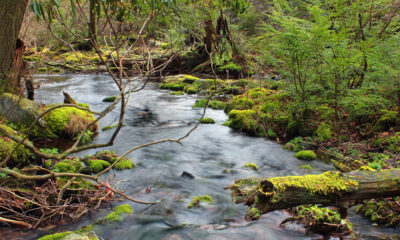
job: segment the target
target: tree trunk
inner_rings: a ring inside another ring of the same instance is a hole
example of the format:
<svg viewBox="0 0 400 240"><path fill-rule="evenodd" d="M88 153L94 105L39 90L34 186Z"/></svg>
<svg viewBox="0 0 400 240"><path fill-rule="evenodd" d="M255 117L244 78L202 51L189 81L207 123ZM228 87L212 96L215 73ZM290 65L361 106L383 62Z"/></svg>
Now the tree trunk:
<svg viewBox="0 0 400 240"><path fill-rule="evenodd" d="M96 42L97 41L96 36L96 0L90 0L90 11L89 28L89 38L93 46Z"/></svg>
<svg viewBox="0 0 400 240"><path fill-rule="evenodd" d="M9 91L15 93L20 93L19 89L17 88L18 84L18 79L19 74L13 73L14 69L12 67L14 60L15 54L17 47L17 43L18 37L25 13L29 0L2 0L0 6L0 32L1 30L0 39L0 91ZM18 56L22 58L22 55Z"/></svg>
<svg viewBox="0 0 400 240"><path fill-rule="evenodd" d="M243 203L250 206L246 216L246 220L256 220L263 214L276 210L285 209L301 205L310 204L321 204L327 206L337 206L341 207L352 201L399 196L400 194L400 169L390 169L392 170L374 171L356 171L348 173L332 172L328 172L318 175L292 176L269 178L257 178L239 179L232 185L226 188L232 190L232 198L235 203Z"/></svg>

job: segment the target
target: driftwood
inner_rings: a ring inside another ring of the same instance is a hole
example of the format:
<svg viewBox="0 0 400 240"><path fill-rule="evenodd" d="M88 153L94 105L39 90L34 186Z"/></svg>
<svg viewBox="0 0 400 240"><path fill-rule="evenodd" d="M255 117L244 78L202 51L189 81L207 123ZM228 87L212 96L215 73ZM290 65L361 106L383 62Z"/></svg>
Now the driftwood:
<svg viewBox="0 0 400 240"><path fill-rule="evenodd" d="M294 176L267 178L254 178L240 179L236 180L234 184L225 188L232 190L232 198L234 203L243 203L249 206L246 216L246 220L256 220L263 214L277 210L285 209L301 205L310 204L321 204L325 206L337 206L342 209L346 207L346 203L354 201L376 198L394 197L400 195L400 169L390 169L392 170L374 171L356 171L347 173L333 172L328 172L318 175Z"/></svg>

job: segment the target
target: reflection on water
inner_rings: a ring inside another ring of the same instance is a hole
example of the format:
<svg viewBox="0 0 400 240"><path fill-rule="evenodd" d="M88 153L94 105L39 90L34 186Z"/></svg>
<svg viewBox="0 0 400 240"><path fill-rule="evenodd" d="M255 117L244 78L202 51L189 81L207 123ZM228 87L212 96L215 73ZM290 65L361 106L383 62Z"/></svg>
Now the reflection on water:
<svg viewBox="0 0 400 240"><path fill-rule="evenodd" d="M151 206L145 206L128 202L133 206L134 214L118 225L106 226L96 232L105 239L241 239L317 239L321 236L313 235L305 236L302 228L292 223L285 228L279 228L279 223L288 216L284 211L278 211L264 215L259 222L244 222L245 206L231 204L230 191L223 189L237 178L258 176L269 177L276 176L310 174L309 170L299 169L305 162L295 159L292 152L287 151L274 142L233 132L222 124L227 118L223 111L207 110L206 116L215 119L216 125L202 125L188 138L183 141L183 145L166 143L139 150L129 156L137 165L136 169L119 172L113 171L105 177L110 181L122 181L120 187L129 195L139 199L151 201L163 199L161 203ZM115 146L109 148L120 154L134 146L164 138L174 138L182 136L193 126L201 115L202 109L191 109L197 97L193 95L174 96L165 91L158 90L156 85L150 83L146 89L133 95L126 113L125 125L115 141ZM94 111L101 111L109 104L101 102L103 98L116 95L118 92L110 77L103 75L61 75L57 76L36 76L36 81L42 84L36 95L38 101L44 103L63 102L62 91L66 91L79 102L88 103ZM110 209L106 208L85 218L79 222L61 227L57 230L75 229L88 224L105 215ZM193 209L186 208L192 197L201 195L211 195L215 204ZM361 229L363 233L377 236L382 229L372 230L358 217L352 215L356 232ZM100 128L117 123L118 107L100 122ZM332 167L317 161L308 163L315 169L312 173L324 171ZM113 131L107 131L98 133L93 142L99 143L107 141ZM260 167L257 172L241 167L247 162L254 162ZM89 150L78 155L91 154L97 150ZM34 239L39 235L31 235L23 239ZM181 176L184 171L195 177ZM127 201L111 203L115 206ZM224 169L231 169L230 173L224 173ZM150 193L145 192L146 188L152 189Z"/></svg>

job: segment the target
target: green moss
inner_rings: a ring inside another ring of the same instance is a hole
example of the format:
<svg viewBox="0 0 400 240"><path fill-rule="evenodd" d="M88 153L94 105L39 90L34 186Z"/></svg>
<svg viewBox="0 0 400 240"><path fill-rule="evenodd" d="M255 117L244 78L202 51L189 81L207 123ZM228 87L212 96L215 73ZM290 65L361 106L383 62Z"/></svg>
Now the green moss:
<svg viewBox="0 0 400 240"><path fill-rule="evenodd" d="M186 83L191 84L197 80L199 80L199 78L195 77L190 75L184 74L184 78L183 82Z"/></svg>
<svg viewBox="0 0 400 240"><path fill-rule="evenodd" d="M183 83L165 83L161 84L160 88L163 89L173 90L176 91L180 91L184 90L185 84Z"/></svg>
<svg viewBox="0 0 400 240"><path fill-rule="evenodd" d="M208 195L203 195L205 196L200 196L192 198L192 200L187 207L190 208L199 206L201 202L205 202L206 203L212 204L214 203L212 197Z"/></svg>
<svg viewBox="0 0 400 240"><path fill-rule="evenodd" d="M171 92L171 94L177 96L184 95L184 92L182 91L174 91L176 92Z"/></svg>
<svg viewBox="0 0 400 240"><path fill-rule="evenodd" d="M207 104L207 99L200 99L199 101L198 99L192 107L195 108L204 108Z"/></svg>
<svg viewBox="0 0 400 240"><path fill-rule="evenodd" d="M228 121L225 122L221 125L225 126L230 127L232 123L232 122L228 120Z"/></svg>
<svg viewBox="0 0 400 240"><path fill-rule="evenodd" d="M323 141L327 141L331 139L333 134L332 130L330 125L323 123L322 123L315 132L316 137L317 135L318 140Z"/></svg>
<svg viewBox="0 0 400 240"><path fill-rule="evenodd" d="M58 233L50 235L49 235L39 238L39 240L60 240L67 236L67 235L72 234L75 232L69 231L67 232Z"/></svg>
<svg viewBox="0 0 400 240"><path fill-rule="evenodd" d="M272 191L277 192L282 192L289 188L304 188L308 190L311 194L315 194L315 193L327 196L331 194L339 194L344 191L346 192L350 189L358 189L358 182L354 180L345 178L341 176L339 172L325 172L325 173L318 175L292 176L282 177L269 178L268 181L273 184L274 188ZM271 188L264 189L263 183L259 185L258 190L268 195L270 195ZM279 194L273 196L279 199ZM274 199L274 201L278 201L278 199ZM265 190L269 190L266 193Z"/></svg>
<svg viewBox="0 0 400 240"><path fill-rule="evenodd" d="M316 155L313 151L309 150L302 150L304 151L300 151L295 154L295 157L302 160L312 160L316 159Z"/></svg>
<svg viewBox="0 0 400 240"><path fill-rule="evenodd" d="M245 95L239 95L241 96L236 96L227 106L225 110L226 112L230 112L232 110L244 110L251 109L255 104L254 100L251 99L246 97Z"/></svg>
<svg viewBox="0 0 400 240"><path fill-rule="evenodd" d="M161 43L160 47L165 50L169 48L169 44L167 43Z"/></svg>
<svg viewBox="0 0 400 240"><path fill-rule="evenodd" d="M210 100L209 106L213 109L220 110L222 110L226 107L226 103L222 102L223 101L212 100L211 102Z"/></svg>
<svg viewBox="0 0 400 240"><path fill-rule="evenodd" d="M61 161L54 165L54 167L53 171L58 172L67 172L71 173L78 172L78 171L82 166L81 160L77 158L75 159L66 159Z"/></svg>
<svg viewBox="0 0 400 240"><path fill-rule="evenodd" d="M253 119L256 114L256 112L252 110L231 110L228 115L231 122L230 126L234 129L241 129L250 132L256 132L257 128L258 128L258 124L257 120Z"/></svg>
<svg viewBox="0 0 400 240"><path fill-rule="evenodd" d="M199 92L199 87L197 86L190 85L186 85L184 88L184 92L188 93L189 94L195 94Z"/></svg>
<svg viewBox="0 0 400 240"><path fill-rule="evenodd" d="M57 136L66 136L73 137L80 133L86 126L86 125L95 120L95 118L93 114L89 112L72 107L63 107L55 109L45 116L44 119L50 132ZM88 129L92 132L95 132L97 129L97 123ZM70 121L72 119L75 121Z"/></svg>
<svg viewBox="0 0 400 240"><path fill-rule="evenodd" d="M114 102L115 101L117 97L115 96L109 96L111 97L107 97L102 100L104 102Z"/></svg>
<svg viewBox="0 0 400 240"><path fill-rule="evenodd" d="M307 165L303 165L298 168L302 169L311 170L313 169L310 165L306 164Z"/></svg>
<svg viewBox="0 0 400 240"><path fill-rule="evenodd" d="M225 72L226 70L234 72L240 72L243 68L243 67L233 62L230 62L225 65L221 66L218 67L219 72L220 71Z"/></svg>
<svg viewBox="0 0 400 240"><path fill-rule="evenodd" d="M29 161L33 156L33 155L30 150L26 148L22 145L20 145L13 153L10 157L9 160L8 165L15 165L20 164L24 165L28 163L29 163ZM14 149L18 144L12 140L7 137L0 137L0 159L4 159L9 156ZM3 128L5 128L7 132L14 136L23 137L23 135L17 133L16 131L4 124L1 124Z"/></svg>
<svg viewBox="0 0 400 240"><path fill-rule="evenodd" d="M114 169L121 170L127 169L131 169L135 166L134 165L131 160L125 158L125 159L120 160L114 167Z"/></svg>
<svg viewBox="0 0 400 240"><path fill-rule="evenodd" d="M73 173L77 171L77 170L74 166L64 162L60 162L58 163L54 166L53 172L54 170L54 172L58 172Z"/></svg>
<svg viewBox="0 0 400 240"><path fill-rule="evenodd" d="M254 163L252 162L248 163L247 163L243 166L249 168L250 168L256 171L260 168Z"/></svg>
<svg viewBox="0 0 400 240"><path fill-rule="evenodd" d="M91 159L87 161L87 165L91 168L94 173L98 173L107 168L110 166L110 163L106 161L102 160L99 160Z"/></svg>
<svg viewBox="0 0 400 240"><path fill-rule="evenodd" d="M113 129L119 126L117 125L119 124L114 124L116 125L106 126L101 129L103 130L101 131L105 131Z"/></svg>
<svg viewBox="0 0 400 240"><path fill-rule="evenodd" d="M131 206L127 204L123 204L125 205L121 205L115 208L113 212L107 215L103 220L104 221L109 222L107 223L121 222L127 214L132 214L133 211Z"/></svg>
<svg viewBox="0 0 400 240"><path fill-rule="evenodd" d="M205 118L201 119L200 123L205 124L215 124L215 121L213 119L209 118Z"/></svg>
<svg viewBox="0 0 400 240"><path fill-rule="evenodd" d="M83 62L81 61L88 58L84 55L84 54L80 52L76 52L76 54L74 53L67 53L67 55L65 55L65 61L69 63L78 63Z"/></svg>

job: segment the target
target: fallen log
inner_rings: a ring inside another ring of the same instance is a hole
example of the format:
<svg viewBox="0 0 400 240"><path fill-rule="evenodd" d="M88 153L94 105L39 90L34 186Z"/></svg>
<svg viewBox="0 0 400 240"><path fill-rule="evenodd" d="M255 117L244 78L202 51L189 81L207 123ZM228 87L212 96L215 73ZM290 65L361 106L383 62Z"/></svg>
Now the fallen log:
<svg viewBox="0 0 400 240"><path fill-rule="evenodd" d="M380 198L400 196L400 169L390 169L392 170L374 171L356 171L347 173L333 172L328 172L318 175L291 176L268 178L254 178L240 179L236 180L234 184L225 188L232 190L232 199L234 203L243 203L249 207L246 216L247 221L258 219L261 215L272 211L285 209L301 205L310 204L321 204L325 206L337 206L341 208L350 202L375 198Z"/></svg>

